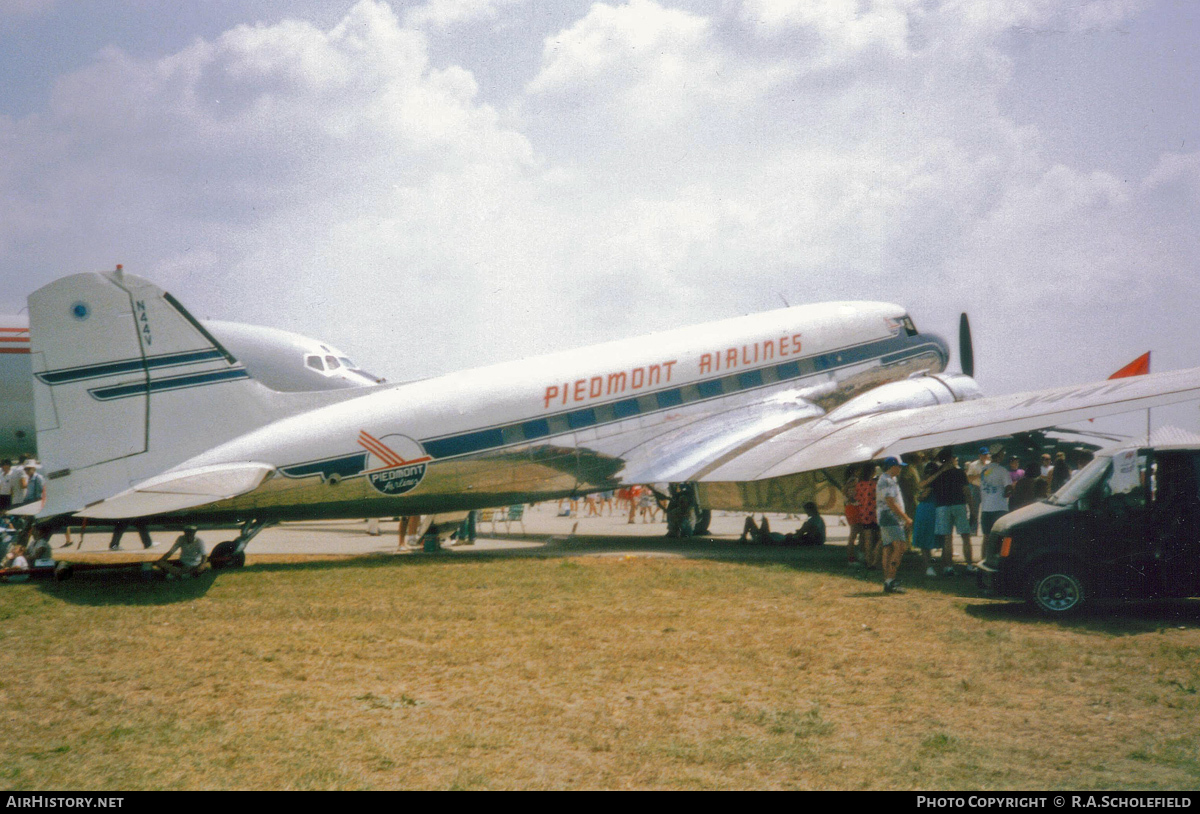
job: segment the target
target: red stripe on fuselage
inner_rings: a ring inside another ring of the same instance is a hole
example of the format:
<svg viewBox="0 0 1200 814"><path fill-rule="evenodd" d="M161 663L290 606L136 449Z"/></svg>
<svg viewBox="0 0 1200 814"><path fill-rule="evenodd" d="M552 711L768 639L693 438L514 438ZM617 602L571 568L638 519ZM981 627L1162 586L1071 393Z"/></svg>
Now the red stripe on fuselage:
<svg viewBox="0 0 1200 814"><path fill-rule="evenodd" d="M402 458L380 441L363 431L361 431L359 439L359 444L380 458L386 464L393 467L402 465L406 462Z"/></svg>

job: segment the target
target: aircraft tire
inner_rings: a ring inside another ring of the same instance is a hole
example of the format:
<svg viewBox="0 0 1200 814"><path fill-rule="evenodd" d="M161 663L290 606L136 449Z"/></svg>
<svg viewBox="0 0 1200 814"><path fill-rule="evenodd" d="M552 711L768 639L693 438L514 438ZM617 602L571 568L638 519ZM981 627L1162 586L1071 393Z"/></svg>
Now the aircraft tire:
<svg viewBox="0 0 1200 814"><path fill-rule="evenodd" d="M239 568L244 566L245 562L244 552L239 552L235 541L227 541L216 545L209 557L209 562L214 571L226 568Z"/></svg>
<svg viewBox="0 0 1200 814"><path fill-rule="evenodd" d="M702 536L708 533L712 517L712 513L711 509L705 509L698 512L698 519L693 528L693 536Z"/></svg>

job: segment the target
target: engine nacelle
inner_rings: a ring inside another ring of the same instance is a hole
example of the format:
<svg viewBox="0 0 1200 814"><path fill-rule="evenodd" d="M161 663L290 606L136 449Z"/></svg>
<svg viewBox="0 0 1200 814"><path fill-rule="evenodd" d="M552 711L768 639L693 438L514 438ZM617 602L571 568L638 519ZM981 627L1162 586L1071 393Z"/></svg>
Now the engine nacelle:
<svg viewBox="0 0 1200 814"><path fill-rule="evenodd" d="M824 419L835 424L872 414L939 405L981 398L983 394L974 378L961 374L932 374L884 384L858 396L829 412Z"/></svg>

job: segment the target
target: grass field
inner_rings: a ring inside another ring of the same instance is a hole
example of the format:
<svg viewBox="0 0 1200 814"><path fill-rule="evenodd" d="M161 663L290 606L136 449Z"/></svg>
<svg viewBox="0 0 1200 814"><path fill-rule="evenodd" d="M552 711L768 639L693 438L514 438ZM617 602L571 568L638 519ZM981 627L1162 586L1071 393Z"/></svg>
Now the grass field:
<svg viewBox="0 0 1200 814"><path fill-rule="evenodd" d="M339 560L252 557L248 568L180 583L114 575L0 587L0 786L9 789L775 788L792 789L1194 789L1200 786L1200 602L1129 607L1067 623L1042 621L1018 605L976 598L966 578L914 586L905 596L882 596L875 581L845 573L839 546L790 560L726 561L640 557L376 557Z"/></svg>

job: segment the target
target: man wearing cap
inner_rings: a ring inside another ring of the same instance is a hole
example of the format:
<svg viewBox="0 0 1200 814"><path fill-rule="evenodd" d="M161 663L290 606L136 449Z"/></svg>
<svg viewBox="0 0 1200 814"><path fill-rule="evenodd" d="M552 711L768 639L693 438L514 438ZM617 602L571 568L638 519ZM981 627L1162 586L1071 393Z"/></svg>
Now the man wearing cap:
<svg viewBox="0 0 1200 814"><path fill-rule="evenodd" d="M883 473L878 479L876 490L877 518L880 530L880 543L882 551L882 565L884 580L883 593L903 593L904 589L900 586L896 577L901 560L907 549L908 541L907 530L912 527L912 519L907 515L901 490L897 478L904 465L897 457L887 457L882 464Z"/></svg>

